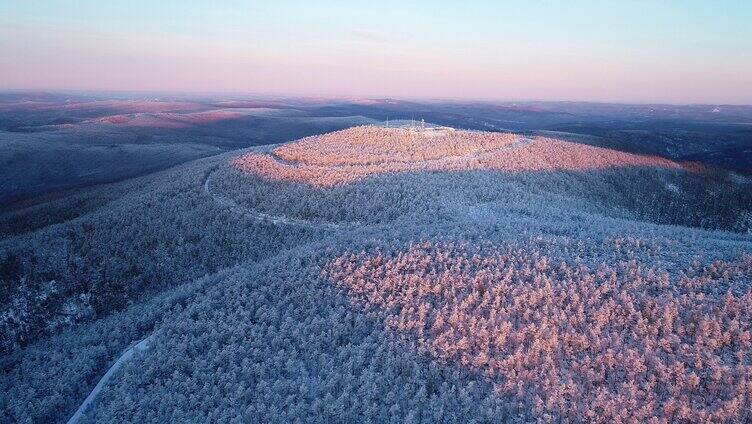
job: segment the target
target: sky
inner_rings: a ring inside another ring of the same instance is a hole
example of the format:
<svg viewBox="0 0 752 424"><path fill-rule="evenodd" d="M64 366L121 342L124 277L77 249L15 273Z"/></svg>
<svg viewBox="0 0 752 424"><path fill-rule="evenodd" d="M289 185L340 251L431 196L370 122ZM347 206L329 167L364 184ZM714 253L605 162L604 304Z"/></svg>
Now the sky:
<svg viewBox="0 0 752 424"><path fill-rule="evenodd" d="M218 1L69 0L65 1L5 0L0 1L0 89L137 91L373 97L478 100L573 100L640 103L752 104L752 0L549 1L394 1Z"/></svg>

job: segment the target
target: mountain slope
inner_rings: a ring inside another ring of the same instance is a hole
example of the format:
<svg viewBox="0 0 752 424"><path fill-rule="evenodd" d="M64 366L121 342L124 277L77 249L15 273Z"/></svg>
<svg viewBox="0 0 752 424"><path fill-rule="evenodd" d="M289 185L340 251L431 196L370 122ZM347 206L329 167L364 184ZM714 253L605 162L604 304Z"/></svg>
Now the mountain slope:
<svg viewBox="0 0 752 424"><path fill-rule="evenodd" d="M245 421L284 422L315 417L320 421L439 421L637 419L716 421L749 419L750 321L751 181L737 174L548 138L432 129L358 127L290 144L260 147L195 162L106 188L120 194L83 202L85 209L73 218L6 237L0 244L3 261L3 340L13 340L3 357L3 419L58 421L67 419L127 345L151 335L150 348L123 364L83 416L83 421ZM82 388L55 394L73 383Z"/></svg>

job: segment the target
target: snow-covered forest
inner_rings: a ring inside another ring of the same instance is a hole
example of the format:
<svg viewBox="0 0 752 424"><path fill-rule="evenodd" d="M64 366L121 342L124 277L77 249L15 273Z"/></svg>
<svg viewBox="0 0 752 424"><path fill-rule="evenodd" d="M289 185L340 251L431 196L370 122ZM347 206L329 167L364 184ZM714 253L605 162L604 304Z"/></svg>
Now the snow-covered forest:
<svg viewBox="0 0 752 424"><path fill-rule="evenodd" d="M214 183L240 203L264 212L322 221L385 222L407 214L433 218L439 210L452 215L462 206L500 202L504 205L519 203L530 209L548 208L559 203L576 202L587 211L664 223L745 232L751 227L746 212L752 202L752 182L732 173L704 167L694 163L678 163L654 156L645 156L549 138L471 131L424 131L413 129L360 126L319 136L310 137L261 152L257 150L234 158L231 164L248 177L226 170Z"/></svg>
<svg viewBox="0 0 752 424"><path fill-rule="evenodd" d="M546 138L531 139L502 133L453 131L439 134L412 129L361 126L324 135L311 137L273 150L271 154L250 153L233 160L234 167L270 179L308 183L317 187L331 187L364 179L370 176L399 172L493 170L511 173L555 171L587 171L631 167L645 167L673 169L703 170L699 166L691 164L683 166L662 158L630 154L612 150Z"/></svg>
<svg viewBox="0 0 752 424"><path fill-rule="evenodd" d="M124 349L150 336L149 347L124 364L84 413L82 422L501 422L744 422L752 420L752 179L733 172L546 137L494 133L373 127L357 127L286 144L252 148L185 164L152 175L97 188L0 216L3 232L0 241L0 422L66 422Z"/></svg>
<svg viewBox="0 0 752 424"><path fill-rule="evenodd" d="M523 406L541 416L555 416L574 421L621 420L646 421L657 416L669 421L720 422L752 417L743 411L752 382L749 362L752 351L752 256L747 255L734 262L718 261L703 265L696 260L674 275L650 263L644 263L626 254L614 263L591 267L572 259L548 255L544 239L523 246L507 245L502 249L490 244L420 243L397 253L348 253L329 262L322 272L332 283L344 286L362 306L382 316L388 328L414 336L416 349L444 362L461 365L489 378L498 392L515 395ZM641 239L616 239L605 240L603 249L650 249Z"/></svg>

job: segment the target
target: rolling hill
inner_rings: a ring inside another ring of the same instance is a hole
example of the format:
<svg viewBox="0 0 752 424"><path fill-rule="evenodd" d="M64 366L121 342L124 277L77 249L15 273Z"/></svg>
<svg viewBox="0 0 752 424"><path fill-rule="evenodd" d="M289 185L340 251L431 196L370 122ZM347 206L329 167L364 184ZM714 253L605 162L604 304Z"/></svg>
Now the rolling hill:
<svg viewBox="0 0 752 424"><path fill-rule="evenodd" d="M186 163L152 174L86 190L1 214L2 239L0 243L1 421L54 422L69 419L123 351L148 337L148 346L117 366L79 422L164 421L218 422L365 421L379 422L598 421L713 422L750 420L752 377L752 178L703 163L679 161L552 133L507 133L457 130L445 127L363 125L285 143L256 146Z"/></svg>

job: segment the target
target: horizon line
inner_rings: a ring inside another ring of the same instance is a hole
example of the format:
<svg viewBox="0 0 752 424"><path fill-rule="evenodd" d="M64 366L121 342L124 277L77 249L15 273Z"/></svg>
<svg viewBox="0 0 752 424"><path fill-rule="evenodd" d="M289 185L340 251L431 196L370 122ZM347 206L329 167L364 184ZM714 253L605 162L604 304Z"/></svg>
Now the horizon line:
<svg viewBox="0 0 752 424"><path fill-rule="evenodd" d="M53 94L104 95L109 94L118 95L154 95L188 97L238 96L247 98L270 99L274 98L308 100L320 99L335 100L393 100L407 102L487 103L491 104L508 103L570 103L616 105L653 106L719 106L752 107L752 103L738 103L724 102L720 103L679 101L631 101L617 100L613 101L576 99L542 99L531 98L527 99L501 98L443 97L365 95L339 94L320 94L284 92L260 92L223 90L213 91L189 90L160 90L138 89L79 89L57 88L5 88L0 88L0 93L48 93Z"/></svg>

